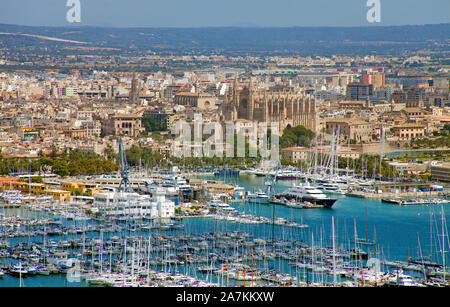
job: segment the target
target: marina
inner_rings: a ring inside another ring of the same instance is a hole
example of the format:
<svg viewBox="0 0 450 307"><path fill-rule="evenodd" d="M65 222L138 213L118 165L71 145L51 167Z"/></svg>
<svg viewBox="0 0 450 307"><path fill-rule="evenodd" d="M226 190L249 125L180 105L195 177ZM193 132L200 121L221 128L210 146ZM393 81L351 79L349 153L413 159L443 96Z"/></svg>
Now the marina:
<svg viewBox="0 0 450 307"><path fill-rule="evenodd" d="M153 174L151 178L130 172L120 141L119 156L121 161L120 180L114 179L115 186L107 186L87 197L65 203L45 196L31 198L20 191L6 188L0 196L3 201L0 223L0 252L1 284L22 287L39 281L42 287L48 285L42 278L64 278L65 286L147 287L277 286L448 286L450 272L446 266L446 251L450 245L446 222L445 199L422 200L394 199L373 200L350 196L342 191L352 189L348 178L332 170L333 182L318 178L319 172L315 172L298 181L277 176L286 172L279 161L273 173L267 172L265 176L255 176L226 168L212 174L185 174L177 168ZM416 228L417 240L406 239L412 227ZM134 188L131 180L140 177L145 184ZM408 217L396 218L406 212L391 209L394 202L400 210L409 210ZM419 234L429 242L423 246L428 253L424 256ZM414 203L423 206L406 206ZM404 208L421 208L414 211ZM369 222L374 231L369 231Z"/></svg>
<svg viewBox="0 0 450 307"><path fill-rule="evenodd" d="M314 210L305 210L308 204L299 209L297 203L289 205L255 202L252 198L237 202L222 201L219 196L204 203L198 214L190 216L178 215L168 218L153 218L147 215L98 215L86 213L86 203L64 203L45 201L22 205L15 208L2 207L0 223L1 245L0 252L1 286L102 286L125 287L174 286L200 287L217 286L447 286L450 273L444 264L449 244L446 222L448 211L444 203L415 206L394 206L377 199L365 199L341 195L335 197L335 204L330 208L310 204ZM262 191L265 185L263 178L243 174L224 178L224 182L248 191ZM273 184L273 195L279 194L293 186L292 180L280 180ZM373 267L373 259L381 262Z"/></svg>
<svg viewBox="0 0 450 307"><path fill-rule="evenodd" d="M59 286L151 287L272 286L448 286L450 272L446 266L446 251L450 245L446 221L445 199L419 202L423 206L407 206L419 200L394 199L374 200L352 196L344 191L350 191L360 179L337 172L335 168L307 173L299 180L290 178L298 171L283 169L280 162L262 177L227 168L217 172L184 174L177 168L152 173L151 177L140 172L130 172L120 141L119 146L119 157L121 161L120 178L115 177L112 182L103 176L104 187L88 183L83 184L97 189L92 195L65 202L43 195L36 197L6 186L0 197L3 201L0 214L0 286L25 286L30 285L50 286L46 280L58 281ZM372 188L369 180L359 181L366 191ZM427 243L425 257L420 242L419 233ZM417 233L417 241L407 237L412 233ZM393 203L400 205L398 211L392 208ZM332 180L324 180L328 173Z"/></svg>

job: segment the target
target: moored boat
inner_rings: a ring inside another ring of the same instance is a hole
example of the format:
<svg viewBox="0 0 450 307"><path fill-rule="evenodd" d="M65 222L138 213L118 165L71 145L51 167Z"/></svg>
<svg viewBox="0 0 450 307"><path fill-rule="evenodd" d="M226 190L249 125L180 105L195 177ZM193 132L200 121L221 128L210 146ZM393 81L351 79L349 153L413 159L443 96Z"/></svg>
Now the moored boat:
<svg viewBox="0 0 450 307"><path fill-rule="evenodd" d="M330 208L336 203L337 199L329 197L320 191L320 190L313 186L308 182L301 185L295 185L291 187L279 194L276 194L275 197L277 199L281 199L283 198L289 201L293 200L297 202L302 202L300 203L308 202L312 204L321 206L325 208Z"/></svg>

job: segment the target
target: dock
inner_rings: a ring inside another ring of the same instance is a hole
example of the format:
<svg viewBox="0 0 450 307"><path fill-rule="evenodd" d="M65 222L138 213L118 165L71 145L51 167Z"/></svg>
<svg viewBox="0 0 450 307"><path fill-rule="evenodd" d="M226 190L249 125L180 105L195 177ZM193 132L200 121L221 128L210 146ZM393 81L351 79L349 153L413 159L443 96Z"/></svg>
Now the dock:
<svg viewBox="0 0 450 307"><path fill-rule="evenodd" d="M419 192L406 192L392 193L388 192L378 193L372 193L360 191L353 191L345 194L346 196L362 198L373 199L380 199L403 198L417 198L444 197L448 195L448 192L444 191Z"/></svg>
<svg viewBox="0 0 450 307"><path fill-rule="evenodd" d="M412 199L398 199L400 198L387 199L383 198L381 202L388 203L402 206L413 205L424 205L441 204L445 204L450 203L450 200L442 199L438 200L434 199L418 199L420 198Z"/></svg>

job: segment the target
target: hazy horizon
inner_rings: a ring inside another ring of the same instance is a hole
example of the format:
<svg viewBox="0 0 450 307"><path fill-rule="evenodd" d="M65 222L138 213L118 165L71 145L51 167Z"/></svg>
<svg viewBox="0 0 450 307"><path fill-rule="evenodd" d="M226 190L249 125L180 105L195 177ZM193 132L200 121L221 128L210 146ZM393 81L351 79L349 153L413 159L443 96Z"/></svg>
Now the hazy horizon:
<svg viewBox="0 0 450 307"><path fill-rule="evenodd" d="M71 28L106 28L129 29L137 29L141 28L143 29L147 28L152 29L152 28L157 29L169 28L178 29L186 29L193 28L191 29L212 28L281 28L279 29L286 28L358 28L381 27L395 27L418 26L426 26L441 25L450 24L450 22L440 23L418 24L387 25L371 25L349 26L244 26L246 25L238 26L175 26L109 26L97 25L79 24L53 25L28 25L20 24L4 23L0 22L0 25L14 26L25 27L39 27L58 28L62 28L66 27Z"/></svg>
<svg viewBox="0 0 450 307"><path fill-rule="evenodd" d="M435 24L444 24L450 22L450 0L435 0L428 2L420 0L380 0L381 6L381 22L371 23L367 21L366 15L370 8L366 6L367 0L347 0L343 1L323 0L308 1L294 0L280 0L276 2L272 0L229 0L225 2L213 0L193 0L189 1L181 0L130 0L126 2L111 0L80 0L81 6L81 23L69 23L66 19L66 15L70 8L66 6L67 0L16 0L0 3L0 23L5 24L27 26L48 26L52 27L73 26L129 28L199 28L232 27L282 28L297 27L353 27L376 26L399 26Z"/></svg>

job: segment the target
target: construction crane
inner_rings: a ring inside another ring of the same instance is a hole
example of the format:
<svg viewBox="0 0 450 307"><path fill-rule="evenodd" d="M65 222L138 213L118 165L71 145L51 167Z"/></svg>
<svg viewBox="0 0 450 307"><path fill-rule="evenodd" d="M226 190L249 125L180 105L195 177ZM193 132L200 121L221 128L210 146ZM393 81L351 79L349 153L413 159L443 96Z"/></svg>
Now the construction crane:
<svg viewBox="0 0 450 307"><path fill-rule="evenodd" d="M123 146L123 142L121 138L119 141L119 154L118 152L121 168L120 175L121 173L121 181L118 190L119 192L123 191L127 192L130 190L129 179L129 172L130 168L127 162L125 152Z"/></svg>
<svg viewBox="0 0 450 307"><path fill-rule="evenodd" d="M272 176L270 173L270 171L267 172L264 182L267 187L266 194L270 197L272 196L273 188L274 184L275 185L278 175L280 169L282 168L280 160L278 159L275 171L275 173L273 176L273 178L271 178Z"/></svg>

